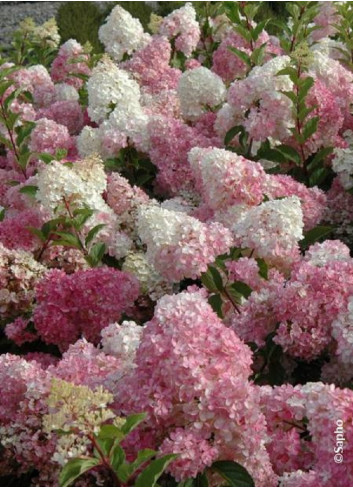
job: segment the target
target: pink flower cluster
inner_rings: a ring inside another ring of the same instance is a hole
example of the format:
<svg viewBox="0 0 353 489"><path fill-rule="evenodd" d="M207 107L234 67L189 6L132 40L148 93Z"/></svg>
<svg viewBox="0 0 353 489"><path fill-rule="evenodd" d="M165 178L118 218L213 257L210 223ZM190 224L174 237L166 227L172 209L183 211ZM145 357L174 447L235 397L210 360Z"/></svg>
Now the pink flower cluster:
<svg viewBox="0 0 353 489"><path fill-rule="evenodd" d="M36 292L37 303L34 312L34 321L36 329L44 342L58 345L63 352L82 335L89 341L98 342L100 330L111 322L118 321L123 311L127 311L133 304L138 295L138 282L132 275L109 268L96 268L98 269L83 270L67 276L62 270L51 270L42 281L37 285Z"/></svg>
<svg viewBox="0 0 353 489"><path fill-rule="evenodd" d="M276 483L264 446L264 420L256 404L255 391L247 379L250 373L251 351L233 332L226 328L208 304L202 291L196 290L172 296L164 296L157 304L154 317L145 327L136 356L137 367L122 381L118 389L117 406L125 413L143 410L149 414L147 425L153 427L155 439L162 437L166 438L162 445L164 451L174 447L183 452L181 458L172 464L170 470L178 480L192 476L215 460L232 459L244 464L253 475L258 485ZM249 450L253 456L248 457Z"/></svg>
<svg viewBox="0 0 353 489"><path fill-rule="evenodd" d="M339 389L332 385L311 382L303 386L292 387L288 385L272 388L268 386L259 388L259 394L261 398L262 409L266 418L268 430L268 446L271 458L276 467L276 471L280 478L280 485L286 487L294 486L303 487L320 487L332 485L337 486L338 480L340 485L349 487L353 482L352 448L347 442L352 434L352 405L353 395L351 389ZM335 454L342 455L342 463L337 462L338 458Z"/></svg>
<svg viewBox="0 0 353 489"><path fill-rule="evenodd" d="M57 485L62 464L76 452L64 448L58 435L44 430L52 381L61 379L76 387L103 388L109 392L114 417L143 412L148 416L123 442L129 462L140 449L151 448L162 454L178 454L166 471L182 484L206 471L212 486L224 483L211 469L215 461L235 461L246 468L258 486L353 485L352 417L353 309L353 259L351 255L353 230L353 115L353 74L339 59L345 48L333 23L340 22L335 3L312 5L317 11L305 43L286 50L287 39L269 35L250 20L251 39L226 14L231 6L210 2L215 15L198 15L190 2L163 18L151 16L150 33L120 5L115 6L98 33L106 51L98 60L73 39L62 44L50 67L27 65L7 75L1 99L0 156L0 319L9 353L0 355L0 474L16 476L38 472L31 485ZM286 72L278 73L301 60L300 84L309 76L314 79L304 102L313 109L298 123L290 93L297 88ZM343 464L334 463L337 421L344 431ZM318 117L317 129L300 145L293 132L313 123L313 117ZM104 485L104 475L96 471L76 483ZM5 107L14 121L13 128L3 116ZM252 6L240 1L239 11L249 12ZM1 75L14 64L1 64ZM3 102L10 94L13 98L7 108ZM240 59L230 48L240 49Z"/></svg>

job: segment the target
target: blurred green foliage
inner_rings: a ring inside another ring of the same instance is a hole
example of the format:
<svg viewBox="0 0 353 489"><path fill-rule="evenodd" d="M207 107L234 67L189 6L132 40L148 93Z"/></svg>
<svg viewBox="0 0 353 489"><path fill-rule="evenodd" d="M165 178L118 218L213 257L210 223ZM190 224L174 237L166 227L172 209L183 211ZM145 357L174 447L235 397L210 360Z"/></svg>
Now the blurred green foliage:
<svg viewBox="0 0 353 489"><path fill-rule="evenodd" d="M74 39L83 45L89 40L94 52L98 53L103 51L103 47L98 38L98 31L99 27L103 22L105 17L102 11L94 2L75 1L73 2L66 2L59 7L56 17L62 44L63 43L70 39Z"/></svg>

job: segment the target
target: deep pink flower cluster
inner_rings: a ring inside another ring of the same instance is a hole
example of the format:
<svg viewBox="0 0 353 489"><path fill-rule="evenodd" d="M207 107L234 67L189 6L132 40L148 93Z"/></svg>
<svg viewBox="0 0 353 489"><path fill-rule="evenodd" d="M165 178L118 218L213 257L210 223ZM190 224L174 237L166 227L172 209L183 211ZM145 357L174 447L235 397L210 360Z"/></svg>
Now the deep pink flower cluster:
<svg viewBox="0 0 353 489"><path fill-rule="evenodd" d="M212 59L212 70L220 76L225 82L230 83L236 79L243 78L246 73L248 68L245 62L233 53L231 52L230 48L235 48L243 52L248 55L251 55L252 51L250 43L237 33L231 30L229 33L214 52ZM264 30L253 46L253 50L260 47L262 44L266 43L266 53L277 55L281 53L281 49L276 44L272 43L270 38Z"/></svg>
<svg viewBox="0 0 353 489"><path fill-rule="evenodd" d="M64 351L82 335L89 341L98 342L100 330L111 322L118 321L123 311L127 311L137 297L139 288L137 280L129 274L105 267L79 271L71 275L67 275L61 270L51 270L36 288L36 297L37 303L34 313L34 324L43 341L57 345Z"/></svg>
<svg viewBox="0 0 353 489"><path fill-rule="evenodd" d="M189 126L177 119L159 117L151 120L148 127L151 146L149 153L151 160L157 167L159 171L157 178L158 187L165 193L169 193L174 194L184 188L193 187L193 175L187 157L189 151L195 146L204 147L210 147L216 145L215 138L211 139L205 136L195 128Z"/></svg>
<svg viewBox="0 0 353 489"><path fill-rule="evenodd" d="M89 75L90 71L88 63L89 56L84 51L81 45L77 41L70 39L61 46L59 52L52 65L51 70L51 76L54 82L64 82L77 88L81 87L83 83L83 80L75 75Z"/></svg>
<svg viewBox="0 0 353 489"><path fill-rule="evenodd" d="M39 238L29 231L29 227L40 228L44 221L44 216L36 209L29 209L14 213L14 215L9 214L4 220L0 222L0 240L3 244L3 245L9 249L21 249L27 251L34 251L39 248L40 244Z"/></svg>

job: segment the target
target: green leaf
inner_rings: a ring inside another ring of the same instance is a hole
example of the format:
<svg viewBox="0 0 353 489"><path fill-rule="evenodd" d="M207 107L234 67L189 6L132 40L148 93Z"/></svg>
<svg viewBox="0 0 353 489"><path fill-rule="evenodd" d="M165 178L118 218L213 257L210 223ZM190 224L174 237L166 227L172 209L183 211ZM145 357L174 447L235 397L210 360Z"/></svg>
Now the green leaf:
<svg viewBox="0 0 353 489"><path fill-rule="evenodd" d="M252 289L245 283L241 281L237 281L228 286L228 287L233 290L237 292L242 296L246 298L248 298L252 292Z"/></svg>
<svg viewBox="0 0 353 489"><path fill-rule="evenodd" d="M225 136L224 141L225 146L228 146L236 135L244 130L243 126L238 125L233 127L229 130L228 130Z"/></svg>
<svg viewBox="0 0 353 489"><path fill-rule="evenodd" d="M326 177L330 176L330 171L328 168L324 167L320 167L316 169L310 174L308 183L310 187L317 186L318 186L325 181Z"/></svg>
<svg viewBox="0 0 353 489"><path fill-rule="evenodd" d="M201 281L204 287L211 292L218 292L219 289L217 287L215 283L212 275L210 269L208 269L207 272L202 273L201 277Z"/></svg>
<svg viewBox="0 0 353 489"><path fill-rule="evenodd" d="M71 485L78 477L91 469L100 465L100 460L96 458L82 459L84 458L73 458L67 462L67 463L63 468L59 476L59 485L62 487L67 487Z"/></svg>
<svg viewBox="0 0 353 489"><path fill-rule="evenodd" d="M76 230L81 230L82 227L89 218L93 215L94 211L90 209L86 208L88 209L77 209L73 212L74 218L72 221L72 224Z"/></svg>
<svg viewBox="0 0 353 489"><path fill-rule="evenodd" d="M117 472L120 466L125 463L125 459L126 459L125 453L121 446L119 444L115 446L114 447L110 456L110 461L113 468L115 472Z"/></svg>
<svg viewBox="0 0 353 489"><path fill-rule="evenodd" d="M251 35L250 31L239 23L238 25L234 26L235 31L237 31L246 41L251 42Z"/></svg>
<svg viewBox="0 0 353 489"><path fill-rule="evenodd" d="M261 33L266 27L269 21L269 19L265 19L257 24L257 25L251 32L252 39L256 42L258 38Z"/></svg>
<svg viewBox="0 0 353 489"><path fill-rule="evenodd" d="M5 216L5 208L2 208L0 211L0 222L2 222L4 220Z"/></svg>
<svg viewBox="0 0 353 489"><path fill-rule="evenodd" d="M297 100L297 96L296 96L295 92L289 91L280 91L280 93L281 93L290 99L293 103L294 104L296 104Z"/></svg>
<svg viewBox="0 0 353 489"><path fill-rule="evenodd" d="M254 49L251 55L251 60L255 65L259 65L263 62L265 54L265 51L267 43L263 43L260 47Z"/></svg>
<svg viewBox="0 0 353 489"><path fill-rule="evenodd" d="M253 479L245 468L236 462L232 461L218 461L214 462L211 468L219 474L228 482L229 486L234 487L254 487L255 485Z"/></svg>
<svg viewBox="0 0 353 489"><path fill-rule="evenodd" d="M178 455L171 454L170 455L166 455L162 457L151 462L148 467L141 472L137 478L135 483L135 487L155 487L159 478L163 473L167 467Z"/></svg>
<svg viewBox="0 0 353 489"><path fill-rule="evenodd" d="M208 268L208 270L212 276L213 282L217 290L219 291L223 290L223 282L222 277L218 269L210 265Z"/></svg>
<svg viewBox="0 0 353 489"><path fill-rule="evenodd" d="M228 50L232 52L234 54L247 65L250 67L251 67L251 60L249 55L242 51L234 47L228 47Z"/></svg>
<svg viewBox="0 0 353 489"><path fill-rule="evenodd" d="M295 68L291 66L287 66L287 67L282 69L276 73L276 76L281 76L286 75L290 77L291 81L295 84L297 84L299 80L298 74L296 69Z"/></svg>
<svg viewBox="0 0 353 489"><path fill-rule="evenodd" d="M18 158L18 162L20 166L23 170L26 169L27 166L32 154L30 151L24 151L24 152L20 154Z"/></svg>
<svg viewBox="0 0 353 489"><path fill-rule="evenodd" d="M300 122L304 121L307 116L317 108L317 106L313 106L307 107L305 106L298 112L297 116Z"/></svg>
<svg viewBox="0 0 353 489"><path fill-rule="evenodd" d="M14 90L3 102L3 105L6 111L8 111L11 104L22 91L22 89L16 89L18 90ZM12 113L14 112L9 112L7 116L8 120L8 121L12 121L9 124L12 129L14 125L13 121L16 121L20 116L20 114Z"/></svg>
<svg viewBox="0 0 353 489"><path fill-rule="evenodd" d="M130 415L125 418L125 422L123 426L120 429L122 433L126 436L132 431L142 422L146 419L147 414L145 413L140 413L136 414Z"/></svg>
<svg viewBox="0 0 353 489"><path fill-rule="evenodd" d="M318 151L314 157L307 166L307 169L310 171L314 170L323 160L333 152L333 147L327 147L329 148L324 148Z"/></svg>
<svg viewBox="0 0 353 489"><path fill-rule="evenodd" d="M157 453L156 451L149 449L144 449L139 451L137 456L135 460L131 463L124 463L120 464L120 466L117 470L117 474L120 480L126 483L130 477L139 469L141 465L145 463L155 456Z"/></svg>
<svg viewBox="0 0 353 489"><path fill-rule="evenodd" d="M112 425L103 425L100 429L99 433L98 438L103 439L115 439L120 437L122 433L116 426Z"/></svg>
<svg viewBox="0 0 353 489"><path fill-rule="evenodd" d="M26 122L26 124L22 126L16 128L17 138L16 137L16 142L17 146L21 146L21 145L25 139L29 136L36 124L33 122Z"/></svg>
<svg viewBox="0 0 353 489"><path fill-rule="evenodd" d="M208 487L209 485L208 477L207 476L205 472L202 472L195 477L194 482L194 487Z"/></svg>
<svg viewBox="0 0 353 489"><path fill-rule="evenodd" d="M105 456L109 456L109 455L114 444L114 439L108 438L102 439L98 437L96 437L96 442L99 446L102 452ZM100 457L99 451L94 448L93 453L96 457Z"/></svg>
<svg viewBox="0 0 353 489"><path fill-rule="evenodd" d="M105 224L99 224L95 226L88 232L85 241L86 246L91 242L100 230L106 226Z"/></svg>
<svg viewBox="0 0 353 489"><path fill-rule="evenodd" d="M23 186L19 191L20 193L28 195L33 197L35 196L37 191L38 191L38 187L34 185L26 185L28 186Z"/></svg>
<svg viewBox="0 0 353 489"><path fill-rule="evenodd" d="M264 259L260 258L257 258L256 261L258 265L259 269L259 275L266 280L268 280L268 267Z"/></svg>
<svg viewBox="0 0 353 489"><path fill-rule="evenodd" d="M4 145L9 149L12 150L13 148L11 142L11 141L6 138L1 134L0 135L0 143ZM0 121L1 123L1 119Z"/></svg>
<svg viewBox="0 0 353 489"><path fill-rule="evenodd" d="M240 23L239 8L238 4L236 2L230 1L225 1L227 2L223 2L224 9L227 16L233 23L238 24Z"/></svg>
<svg viewBox="0 0 353 489"><path fill-rule="evenodd" d="M210 296L209 295L208 301L215 313L222 319L223 319L223 315L222 308L223 302L220 294L214 294Z"/></svg>
<svg viewBox="0 0 353 489"><path fill-rule="evenodd" d="M87 258L88 263L92 266L95 266L99 264L103 257L105 253L106 249L106 247L105 243L100 242L95 244L91 247L89 254Z"/></svg>
<svg viewBox="0 0 353 489"><path fill-rule="evenodd" d="M311 118L305 125L303 129L302 134L305 140L306 140L309 138L316 132L319 121L319 117L318 116L314 116L316 117Z"/></svg>
<svg viewBox="0 0 353 489"><path fill-rule="evenodd" d="M54 156L48 153L41 153L37 154L38 159L39 159L45 163L48 164L52 162L55 158Z"/></svg>
<svg viewBox="0 0 353 489"><path fill-rule="evenodd" d="M290 29L287 24L287 23L279 19L270 19L269 23L270 23L271 26L274 26L280 29L280 31L290 35L291 33Z"/></svg>
<svg viewBox="0 0 353 489"><path fill-rule="evenodd" d="M333 231L333 227L331 226L318 226L305 233L304 238L299 243L302 249L305 249Z"/></svg>
<svg viewBox="0 0 353 489"><path fill-rule="evenodd" d="M82 246L78 237L73 234L69 232L59 231L55 231L55 234L59 236L62 239L58 240L52 242L56 245L60 244L64 246L69 246L74 247L82 250Z"/></svg>
<svg viewBox="0 0 353 489"><path fill-rule="evenodd" d="M30 226L27 227L27 228L32 234L36 236L42 241L46 241L46 238L42 232L42 231L34 227Z"/></svg>
<svg viewBox="0 0 353 489"><path fill-rule="evenodd" d="M1 82L0 87L0 99L3 96L6 91L13 83L13 81L11 80L5 80Z"/></svg>
<svg viewBox="0 0 353 489"><path fill-rule="evenodd" d="M63 218L57 218L50 220L43 224L41 228L41 230L43 234L46 238L48 238L51 232L57 228L58 224L60 224L63 222Z"/></svg>
<svg viewBox="0 0 353 489"><path fill-rule="evenodd" d="M311 77L305 77L307 78L298 80L298 84L299 88L298 97L299 102L303 100L304 100L310 89L314 84L314 79Z"/></svg>
<svg viewBox="0 0 353 489"><path fill-rule="evenodd" d="M301 162L301 158L299 154L295 149L290 146L282 144L282 145L276 147L276 149L282 153L286 158L286 159L290 161L294 161L298 166Z"/></svg>
<svg viewBox="0 0 353 489"><path fill-rule="evenodd" d="M58 150L57 148L55 155L55 159L59 161L66 157L68 152L67 151L67 150L63 148L59 148Z"/></svg>
<svg viewBox="0 0 353 489"><path fill-rule="evenodd" d="M187 479L182 481L178 483L177 487L195 487L194 480L195 479L189 478ZM204 487L206 487L205 485Z"/></svg>

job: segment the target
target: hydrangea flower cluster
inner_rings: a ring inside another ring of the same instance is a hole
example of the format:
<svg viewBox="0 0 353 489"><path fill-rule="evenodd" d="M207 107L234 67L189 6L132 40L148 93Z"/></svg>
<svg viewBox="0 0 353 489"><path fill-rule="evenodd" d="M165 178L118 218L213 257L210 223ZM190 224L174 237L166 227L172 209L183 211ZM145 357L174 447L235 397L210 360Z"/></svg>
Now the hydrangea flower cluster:
<svg viewBox="0 0 353 489"><path fill-rule="evenodd" d="M195 278L208 269L207 265L213 262L217 255L226 253L232 244L232 237L230 232L218 223L207 225L181 212L175 212L155 206L142 206L140 209L138 226L140 238L147 246L147 257L162 276L173 282L177 282L183 278Z"/></svg>
<svg viewBox="0 0 353 489"><path fill-rule="evenodd" d="M160 434L155 430L155 437L163 435L166 439L162 446L167 450L174 446L181 450L182 457L170 466L171 473L178 479L193 476L216 459L234 459L242 462L254 476L259 485L273 483L275 479L264 449L262 434L265 428L264 420L257 409L253 388L247 380L250 372L251 356L249 348L231 331L225 327L207 303L202 291L194 290L171 296L165 296L158 301L153 320L146 325L136 355L137 368L122 382L117 401L123 412L133 412L140 408L149 413L149 424L155 427L160 426ZM248 416L242 415L245 405L252 406ZM255 422L257 428L255 437L253 429ZM247 457L249 448L252 452L252 457ZM176 423L180 428L175 430Z"/></svg>
<svg viewBox="0 0 353 489"><path fill-rule="evenodd" d="M26 476L34 486L58 486L61 469L73 458L92 456L91 440L105 423L119 427L124 416L144 412L147 416L122 443L129 463L141 449L154 449L160 455L177 454L163 476L166 483L192 484L188 479L202 476L211 487L224 484L214 462L237 463L245 468L258 486L353 485L352 419L353 297L353 132L353 80L350 43L345 20L353 17L350 2L287 3L290 18L277 37L266 32L257 2L198 2L197 6L187 3L163 18L154 14L146 28L119 4L114 6L98 34L106 52L98 56L71 38L60 46L54 23L35 26L30 20L20 25L27 42L48 46L41 66L32 48L21 63L10 49L9 60L0 65L0 321L5 337L0 343L0 475L13 478ZM105 486L105 471L95 468L74 484ZM334 462L337 419L344 429L343 464ZM135 485L136 474L123 484Z"/></svg>
<svg viewBox="0 0 353 489"><path fill-rule="evenodd" d="M38 283L36 291L37 304L34 313L34 320L37 331L45 342L57 344L63 351L82 334L90 341L98 342L100 330L113 321L119 320L123 311L131 307L138 294L137 280L126 273L107 268L78 271L72 275L66 275L63 271L55 270L49 272L43 280Z"/></svg>

